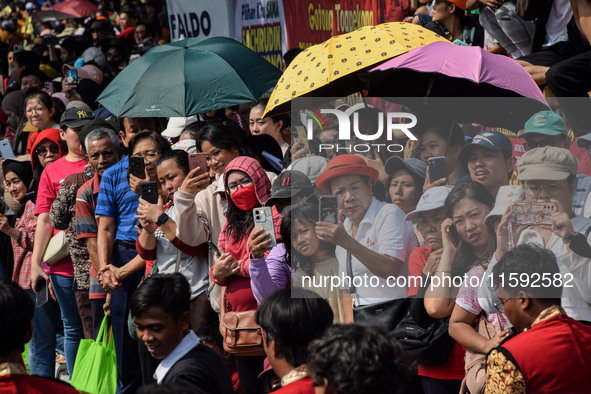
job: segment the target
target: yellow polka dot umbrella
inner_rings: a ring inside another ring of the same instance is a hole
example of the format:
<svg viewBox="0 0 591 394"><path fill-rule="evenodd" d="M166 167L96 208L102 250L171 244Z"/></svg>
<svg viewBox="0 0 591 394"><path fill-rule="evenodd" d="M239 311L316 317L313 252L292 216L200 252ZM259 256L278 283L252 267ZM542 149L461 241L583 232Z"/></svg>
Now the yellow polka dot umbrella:
<svg viewBox="0 0 591 394"><path fill-rule="evenodd" d="M283 74L272 93L265 111L265 116L289 112L291 99L297 97L343 97L360 91L363 87L356 75L371 66L405 53L414 48L438 41L450 42L437 34L418 25L401 22L392 22L373 26L367 26L351 32L333 37L326 41L308 48L303 51L296 57Z"/></svg>

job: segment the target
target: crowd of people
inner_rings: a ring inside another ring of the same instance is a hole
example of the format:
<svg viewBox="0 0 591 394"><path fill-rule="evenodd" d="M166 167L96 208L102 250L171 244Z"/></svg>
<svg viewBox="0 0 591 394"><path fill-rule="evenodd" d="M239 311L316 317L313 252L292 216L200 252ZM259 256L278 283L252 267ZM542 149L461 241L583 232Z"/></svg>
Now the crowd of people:
<svg viewBox="0 0 591 394"><path fill-rule="evenodd" d="M96 339L106 318L117 357L117 393L365 393L585 393L591 383L591 177L582 172L576 146L591 154L591 133L573 140L563 116L549 110L532 114L519 134L525 153L517 159L513 142L502 132L483 127L474 135L464 135L469 128L450 119L420 117L412 132L417 141L396 133L400 153L373 146L361 154L352 148L353 141L339 141L337 117L326 116L327 124L306 131L305 112L264 117L267 98L184 118L117 118L96 101L101 92L126 65L169 39L164 2L100 2L100 10L89 18L36 23L30 32L24 23L31 14L45 10L46 4L12 3L13 12L3 11L0 51L5 66L0 131L16 157L2 159L0 215L0 392L76 392L64 382L74 377L82 339ZM431 2L412 19L460 45L484 45L484 28L498 43L488 50L513 56L541 84L578 57L567 33L567 23L585 14L587 3L556 1L546 11L546 28L517 13L514 2ZM337 100L322 107L349 111L361 133L374 134L382 111L365 103ZM562 112L578 134L589 131L564 107ZM464 11L480 8L477 20ZM297 50L285 55L286 64ZM79 78L68 79L74 69Z"/></svg>

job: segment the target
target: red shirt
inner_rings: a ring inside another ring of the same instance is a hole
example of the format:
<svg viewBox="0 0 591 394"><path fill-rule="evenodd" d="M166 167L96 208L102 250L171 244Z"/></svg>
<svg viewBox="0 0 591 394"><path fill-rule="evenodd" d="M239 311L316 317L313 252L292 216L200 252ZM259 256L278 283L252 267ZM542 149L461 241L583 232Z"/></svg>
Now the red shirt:
<svg viewBox="0 0 591 394"><path fill-rule="evenodd" d="M129 27L125 29L119 34L115 36L117 37L115 38L122 38L127 40L132 46L136 45L134 35L136 28L137 27Z"/></svg>
<svg viewBox="0 0 591 394"><path fill-rule="evenodd" d="M67 384L63 382L48 379L37 376L27 375L23 366L11 363L0 363L0 393L7 394L79 394L80 392Z"/></svg>

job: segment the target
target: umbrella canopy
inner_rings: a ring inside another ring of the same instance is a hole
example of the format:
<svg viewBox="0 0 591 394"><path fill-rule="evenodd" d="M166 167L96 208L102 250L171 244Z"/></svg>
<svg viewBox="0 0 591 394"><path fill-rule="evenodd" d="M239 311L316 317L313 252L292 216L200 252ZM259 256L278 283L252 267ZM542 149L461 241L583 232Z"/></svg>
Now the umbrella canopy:
<svg viewBox="0 0 591 394"><path fill-rule="evenodd" d="M98 98L99 102L116 116L131 117L186 117L258 99L273 86L281 75L281 71L251 50L234 40L222 36L204 39L191 38L152 48L143 56L126 67L107 87Z"/></svg>
<svg viewBox="0 0 591 394"><path fill-rule="evenodd" d="M479 47L460 46L449 43L437 42L424 47L414 49L403 55L385 62L370 70L363 78L372 96L391 97L410 97L405 100L397 100L415 108L425 104L425 97L440 97L471 98L448 100L449 107L445 108L445 100L437 100L438 106L443 103L442 111L450 112L451 108L463 104L456 118L458 122L477 122L483 124L493 124L513 130L520 130L529 117L536 112L549 109L539 88L528 73L516 62L508 57L492 54ZM510 100L488 99L501 97L526 97L530 99ZM483 100L473 100L480 96Z"/></svg>
<svg viewBox="0 0 591 394"><path fill-rule="evenodd" d="M52 10L53 10L67 14L77 18L83 18L99 11L96 5L84 0L67 0L63 2L52 6Z"/></svg>
<svg viewBox="0 0 591 394"><path fill-rule="evenodd" d="M32 21L36 23L40 23L40 22L60 20L76 18L74 17L76 16L55 10L47 10L45 11L35 11L32 15Z"/></svg>
<svg viewBox="0 0 591 394"><path fill-rule="evenodd" d="M283 74L272 94L265 111L265 115L289 112L291 108L290 100L296 97L340 97L361 91L363 87L359 82L358 77L359 73L380 62L405 53L414 48L423 46L434 42L447 40L433 32L420 26L402 22L393 22L379 25L363 27L355 31L332 37L323 43L307 48L298 55Z"/></svg>

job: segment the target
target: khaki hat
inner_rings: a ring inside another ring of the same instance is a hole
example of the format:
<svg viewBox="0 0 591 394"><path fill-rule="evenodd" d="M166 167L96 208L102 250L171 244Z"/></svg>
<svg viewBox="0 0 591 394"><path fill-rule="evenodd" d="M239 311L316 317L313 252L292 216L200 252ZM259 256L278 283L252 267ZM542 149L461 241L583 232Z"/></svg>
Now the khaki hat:
<svg viewBox="0 0 591 394"><path fill-rule="evenodd" d="M578 163L574 155L566 149L555 147L540 147L528 151L522 155L517 165L520 181L529 180L562 180L568 178L569 175L576 174L578 169Z"/></svg>

